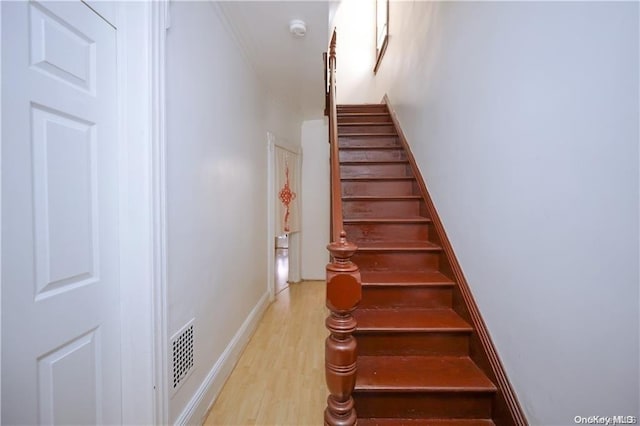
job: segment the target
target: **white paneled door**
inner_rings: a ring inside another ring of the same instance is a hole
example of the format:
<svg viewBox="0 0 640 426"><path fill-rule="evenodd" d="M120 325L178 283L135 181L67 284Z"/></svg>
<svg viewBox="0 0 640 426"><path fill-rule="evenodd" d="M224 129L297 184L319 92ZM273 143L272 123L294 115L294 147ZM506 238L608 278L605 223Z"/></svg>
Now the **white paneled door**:
<svg viewBox="0 0 640 426"><path fill-rule="evenodd" d="M121 424L120 307L118 220L118 127L116 53L116 29L81 2L2 2L2 263L2 424Z"/></svg>

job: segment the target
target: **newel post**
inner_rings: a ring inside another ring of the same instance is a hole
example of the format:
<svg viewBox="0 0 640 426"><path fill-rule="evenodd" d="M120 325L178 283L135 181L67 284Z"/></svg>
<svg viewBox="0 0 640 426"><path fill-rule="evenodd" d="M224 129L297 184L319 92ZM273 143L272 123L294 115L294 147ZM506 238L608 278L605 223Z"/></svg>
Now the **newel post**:
<svg viewBox="0 0 640 426"><path fill-rule="evenodd" d="M325 373L329 394L324 417L326 426L347 426L356 424L356 416L352 394L355 385L357 349L356 341L352 334L356 328L356 322L352 314L361 299L361 277L357 266L350 260L357 249L356 245L346 241L346 233L342 230L339 241L331 243L327 247L331 254L331 262L326 267L327 279L326 305L330 311L330 315L326 318L326 326L330 333L326 340L325 349Z"/></svg>

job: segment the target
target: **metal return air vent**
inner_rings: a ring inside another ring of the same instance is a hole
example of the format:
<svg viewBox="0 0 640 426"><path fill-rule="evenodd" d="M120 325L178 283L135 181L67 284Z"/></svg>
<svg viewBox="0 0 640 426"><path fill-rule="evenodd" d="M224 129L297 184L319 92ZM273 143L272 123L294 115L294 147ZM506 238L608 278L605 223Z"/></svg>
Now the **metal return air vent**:
<svg viewBox="0 0 640 426"><path fill-rule="evenodd" d="M193 369L194 365L194 351L193 347L194 339L194 332L193 319L171 338L172 362L172 391L176 392L179 387L186 379Z"/></svg>

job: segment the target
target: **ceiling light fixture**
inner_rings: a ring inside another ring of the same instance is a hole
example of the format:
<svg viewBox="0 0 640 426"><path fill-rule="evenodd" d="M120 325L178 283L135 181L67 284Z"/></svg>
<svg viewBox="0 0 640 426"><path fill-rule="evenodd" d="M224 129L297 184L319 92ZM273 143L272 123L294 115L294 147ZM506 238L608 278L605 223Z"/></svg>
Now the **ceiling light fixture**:
<svg viewBox="0 0 640 426"><path fill-rule="evenodd" d="M289 29L291 33L292 34L296 37L301 38L305 36L306 32L306 25L304 21L296 19L293 20L289 22Z"/></svg>

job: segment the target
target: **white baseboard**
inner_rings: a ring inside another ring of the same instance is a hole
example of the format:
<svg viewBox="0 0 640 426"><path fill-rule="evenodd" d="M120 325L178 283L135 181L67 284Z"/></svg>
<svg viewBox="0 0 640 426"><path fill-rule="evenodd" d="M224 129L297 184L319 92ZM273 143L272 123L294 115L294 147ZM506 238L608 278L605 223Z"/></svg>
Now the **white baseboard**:
<svg viewBox="0 0 640 426"><path fill-rule="evenodd" d="M220 392L228 377L233 370L244 348L253 334L269 303L269 293L265 292L248 316L229 344L214 365L199 388L176 420L174 425L190 425L195 424L199 425L203 424L207 413Z"/></svg>

